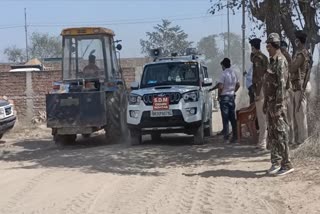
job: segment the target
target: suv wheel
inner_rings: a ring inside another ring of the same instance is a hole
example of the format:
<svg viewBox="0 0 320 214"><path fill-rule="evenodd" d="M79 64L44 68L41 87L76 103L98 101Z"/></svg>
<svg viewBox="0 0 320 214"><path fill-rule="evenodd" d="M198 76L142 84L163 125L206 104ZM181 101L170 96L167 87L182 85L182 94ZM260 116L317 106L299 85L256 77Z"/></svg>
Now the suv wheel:
<svg viewBox="0 0 320 214"><path fill-rule="evenodd" d="M204 124L202 123L200 127L199 127L194 135L194 144L199 145L205 144L204 143Z"/></svg>
<svg viewBox="0 0 320 214"><path fill-rule="evenodd" d="M142 140L142 137L141 132L137 131L130 131L130 144L133 145L137 145L141 144Z"/></svg>
<svg viewBox="0 0 320 214"><path fill-rule="evenodd" d="M208 123L206 128L204 130L204 136L208 137L213 136L212 123L212 116L207 123Z"/></svg>
<svg viewBox="0 0 320 214"><path fill-rule="evenodd" d="M4 134L0 134L0 139L2 139L3 135Z"/></svg>

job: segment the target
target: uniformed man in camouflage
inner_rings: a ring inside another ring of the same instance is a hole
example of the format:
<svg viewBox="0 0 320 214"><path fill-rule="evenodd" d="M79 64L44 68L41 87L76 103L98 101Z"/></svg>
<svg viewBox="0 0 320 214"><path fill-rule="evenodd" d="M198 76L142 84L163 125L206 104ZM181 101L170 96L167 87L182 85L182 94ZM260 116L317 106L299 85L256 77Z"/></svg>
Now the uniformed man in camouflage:
<svg viewBox="0 0 320 214"><path fill-rule="evenodd" d="M292 172L294 169L289 158L288 135L288 125L286 115L286 81L288 77L288 63L280 49L280 36L276 33L272 33L268 36L267 43L267 49L269 53L270 59L269 65L265 77L264 91L265 97L263 110L267 117L268 135L267 140L271 150L271 163L272 165L268 171L269 174L284 175Z"/></svg>
<svg viewBox="0 0 320 214"><path fill-rule="evenodd" d="M297 123L297 136L296 143L300 144L304 142L308 136L307 115L307 105L306 94L310 89L310 85L309 80L310 70L311 56L305 46L307 35L301 31L296 31L295 34L296 37L295 44L298 50L296 52L293 58L290 70L290 76L292 87L293 92L294 112L295 119Z"/></svg>
<svg viewBox="0 0 320 214"><path fill-rule="evenodd" d="M254 96L255 98L256 112L258 121L259 129L259 137L257 145L258 150L259 149L266 149L267 128L266 121L266 117L264 113L263 112L264 94L262 88L263 88L263 84L264 76L267 71L268 61L268 59L260 50L261 39L255 38L251 40L250 41L251 47L253 55L252 57L253 69L253 77L252 79Z"/></svg>
<svg viewBox="0 0 320 214"><path fill-rule="evenodd" d="M290 70L292 59L289 53L288 52L288 45L285 41L281 41L280 46L281 51L282 53L285 57L288 63L288 71L289 69L288 75L289 73L288 79L286 84L287 94L287 116L289 128L289 144L293 144L295 141L295 125L296 123L294 117L294 106L293 102L294 98L293 92L291 87L290 76Z"/></svg>

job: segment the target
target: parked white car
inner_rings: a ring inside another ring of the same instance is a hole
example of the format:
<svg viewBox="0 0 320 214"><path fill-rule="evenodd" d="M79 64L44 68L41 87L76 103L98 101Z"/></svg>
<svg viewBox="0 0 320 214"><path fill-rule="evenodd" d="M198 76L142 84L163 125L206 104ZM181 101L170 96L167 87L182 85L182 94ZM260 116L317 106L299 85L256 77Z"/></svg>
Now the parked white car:
<svg viewBox="0 0 320 214"><path fill-rule="evenodd" d="M135 82L131 84L131 92L128 99L127 118L127 124L130 131L131 145L140 144L142 140L142 135L147 134L151 134L153 140L159 139L162 133L182 133L194 135L194 144L204 144L204 136L210 136L212 133L212 96L209 90L212 85L212 79L208 77L207 68L203 61L193 55L191 56L172 57L166 58L160 58L153 62L145 65L143 71L140 82Z"/></svg>
<svg viewBox="0 0 320 214"><path fill-rule="evenodd" d="M14 127L16 121L16 117L14 114L14 112L13 105L8 102L8 101L1 99L0 100L0 139L2 138L5 133Z"/></svg>

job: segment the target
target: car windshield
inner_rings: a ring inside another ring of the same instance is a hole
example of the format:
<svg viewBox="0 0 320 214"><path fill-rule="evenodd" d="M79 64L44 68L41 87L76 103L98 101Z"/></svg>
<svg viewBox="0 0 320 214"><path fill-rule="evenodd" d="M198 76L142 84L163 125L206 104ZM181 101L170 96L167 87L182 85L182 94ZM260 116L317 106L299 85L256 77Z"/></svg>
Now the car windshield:
<svg viewBox="0 0 320 214"><path fill-rule="evenodd" d="M163 63L159 64L147 65L144 70L141 83L141 88L151 87L155 86L164 85L199 85L198 64L195 62L173 62L171 63Z"/></svg>

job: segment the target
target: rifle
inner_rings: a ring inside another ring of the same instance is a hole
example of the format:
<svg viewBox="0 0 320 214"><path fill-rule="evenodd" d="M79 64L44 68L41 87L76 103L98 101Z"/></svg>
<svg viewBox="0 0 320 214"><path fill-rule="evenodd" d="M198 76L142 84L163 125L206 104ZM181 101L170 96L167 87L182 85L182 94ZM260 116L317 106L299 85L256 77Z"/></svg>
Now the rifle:
<svg viewBox="0 0 320 214"><path fill-rule="evenodd" d="M301 105L301 104L304 94L307 84L309 81L312 68L313 60L313 58L310 52L309 55L309 64L308 68L309 67L305 76L303 84L301 88L301 91L298 104L297 111L299 112Z"/></svg>

